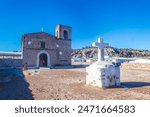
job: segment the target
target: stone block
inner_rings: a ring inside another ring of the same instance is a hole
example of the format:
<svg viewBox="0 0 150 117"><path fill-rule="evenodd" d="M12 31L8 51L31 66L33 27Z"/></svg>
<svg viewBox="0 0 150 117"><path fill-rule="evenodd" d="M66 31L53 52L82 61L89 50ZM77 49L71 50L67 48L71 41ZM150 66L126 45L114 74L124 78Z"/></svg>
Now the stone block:
<svg viewBox="0 0 150 117"><path fill-rule="evenodd" d="M95 86L103 88L109 87L120 86L120 68L119 66L115 66L115 65L108 62L107 62L101 61L103 62L96 62L91 65L90 66L86 68L86 74L87 72L86 79L86 84L88 85Z"/></svg>

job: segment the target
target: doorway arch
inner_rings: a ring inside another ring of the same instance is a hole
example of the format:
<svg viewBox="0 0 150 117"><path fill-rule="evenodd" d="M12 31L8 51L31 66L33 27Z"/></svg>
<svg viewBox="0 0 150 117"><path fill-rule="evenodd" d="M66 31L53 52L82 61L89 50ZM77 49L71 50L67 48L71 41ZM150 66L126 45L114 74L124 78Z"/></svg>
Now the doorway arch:
<svg viewBox="0 0 150 117"><path fill-rule="evenodd" d="M40 51L37 55L37 63L36 67L50 67L50 57L48 52L44 50Z"/></svg>
<svg viewBox="0 0 150 117"><path fill-rule="evenodd" d="M40 54L39 59L39 67L47 67L47 55L45 53L41 53L43 54Z"/></svg>

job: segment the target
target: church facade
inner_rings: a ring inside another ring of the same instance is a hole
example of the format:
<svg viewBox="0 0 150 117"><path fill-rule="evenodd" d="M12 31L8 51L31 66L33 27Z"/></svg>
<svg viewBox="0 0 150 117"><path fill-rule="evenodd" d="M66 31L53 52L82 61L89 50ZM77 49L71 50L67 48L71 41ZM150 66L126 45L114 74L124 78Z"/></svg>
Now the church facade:
<svg viewBox="0 0 150 117"><path fill-rule="evenodd" d="M57 25L55 32L56 33L55 36L47 33L45 32L39 32L35 33L25 34L22 36L22 63L23 65L27 65L29 67L48 67L56 65L71 65L71 51L72 53L71 42L72 28L68 26L60 25L61 24Z"/></svg>

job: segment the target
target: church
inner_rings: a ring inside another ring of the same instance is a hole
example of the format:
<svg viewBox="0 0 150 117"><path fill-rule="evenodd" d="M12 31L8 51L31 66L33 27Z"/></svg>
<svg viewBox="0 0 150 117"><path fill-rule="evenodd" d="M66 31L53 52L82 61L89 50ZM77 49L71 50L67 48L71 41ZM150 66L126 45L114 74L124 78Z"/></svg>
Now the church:
<svg viewBox="0 0 150 117"><path fill-rule="evenodd" d="M22 63L23 65L27 65L29 67L48 67L56 65L71 65L71 50L72 52L71 43L72 28L68 26L60 25L60 24L56 26L55 35L56 36L47 33L45 32L41 32L26 34L22 35Z"/></svg>

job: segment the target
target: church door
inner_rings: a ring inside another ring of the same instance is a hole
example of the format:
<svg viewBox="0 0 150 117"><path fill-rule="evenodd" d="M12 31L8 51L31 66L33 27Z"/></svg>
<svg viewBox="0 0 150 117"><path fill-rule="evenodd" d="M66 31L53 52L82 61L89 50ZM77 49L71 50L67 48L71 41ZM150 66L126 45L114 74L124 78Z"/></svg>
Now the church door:
<svg viewBox="0 0 150 117"><path fill-rule="evenodd" d="M39 60L39 67L47 67L47 55L43 53L41 55L40 53Z"/></svg>

